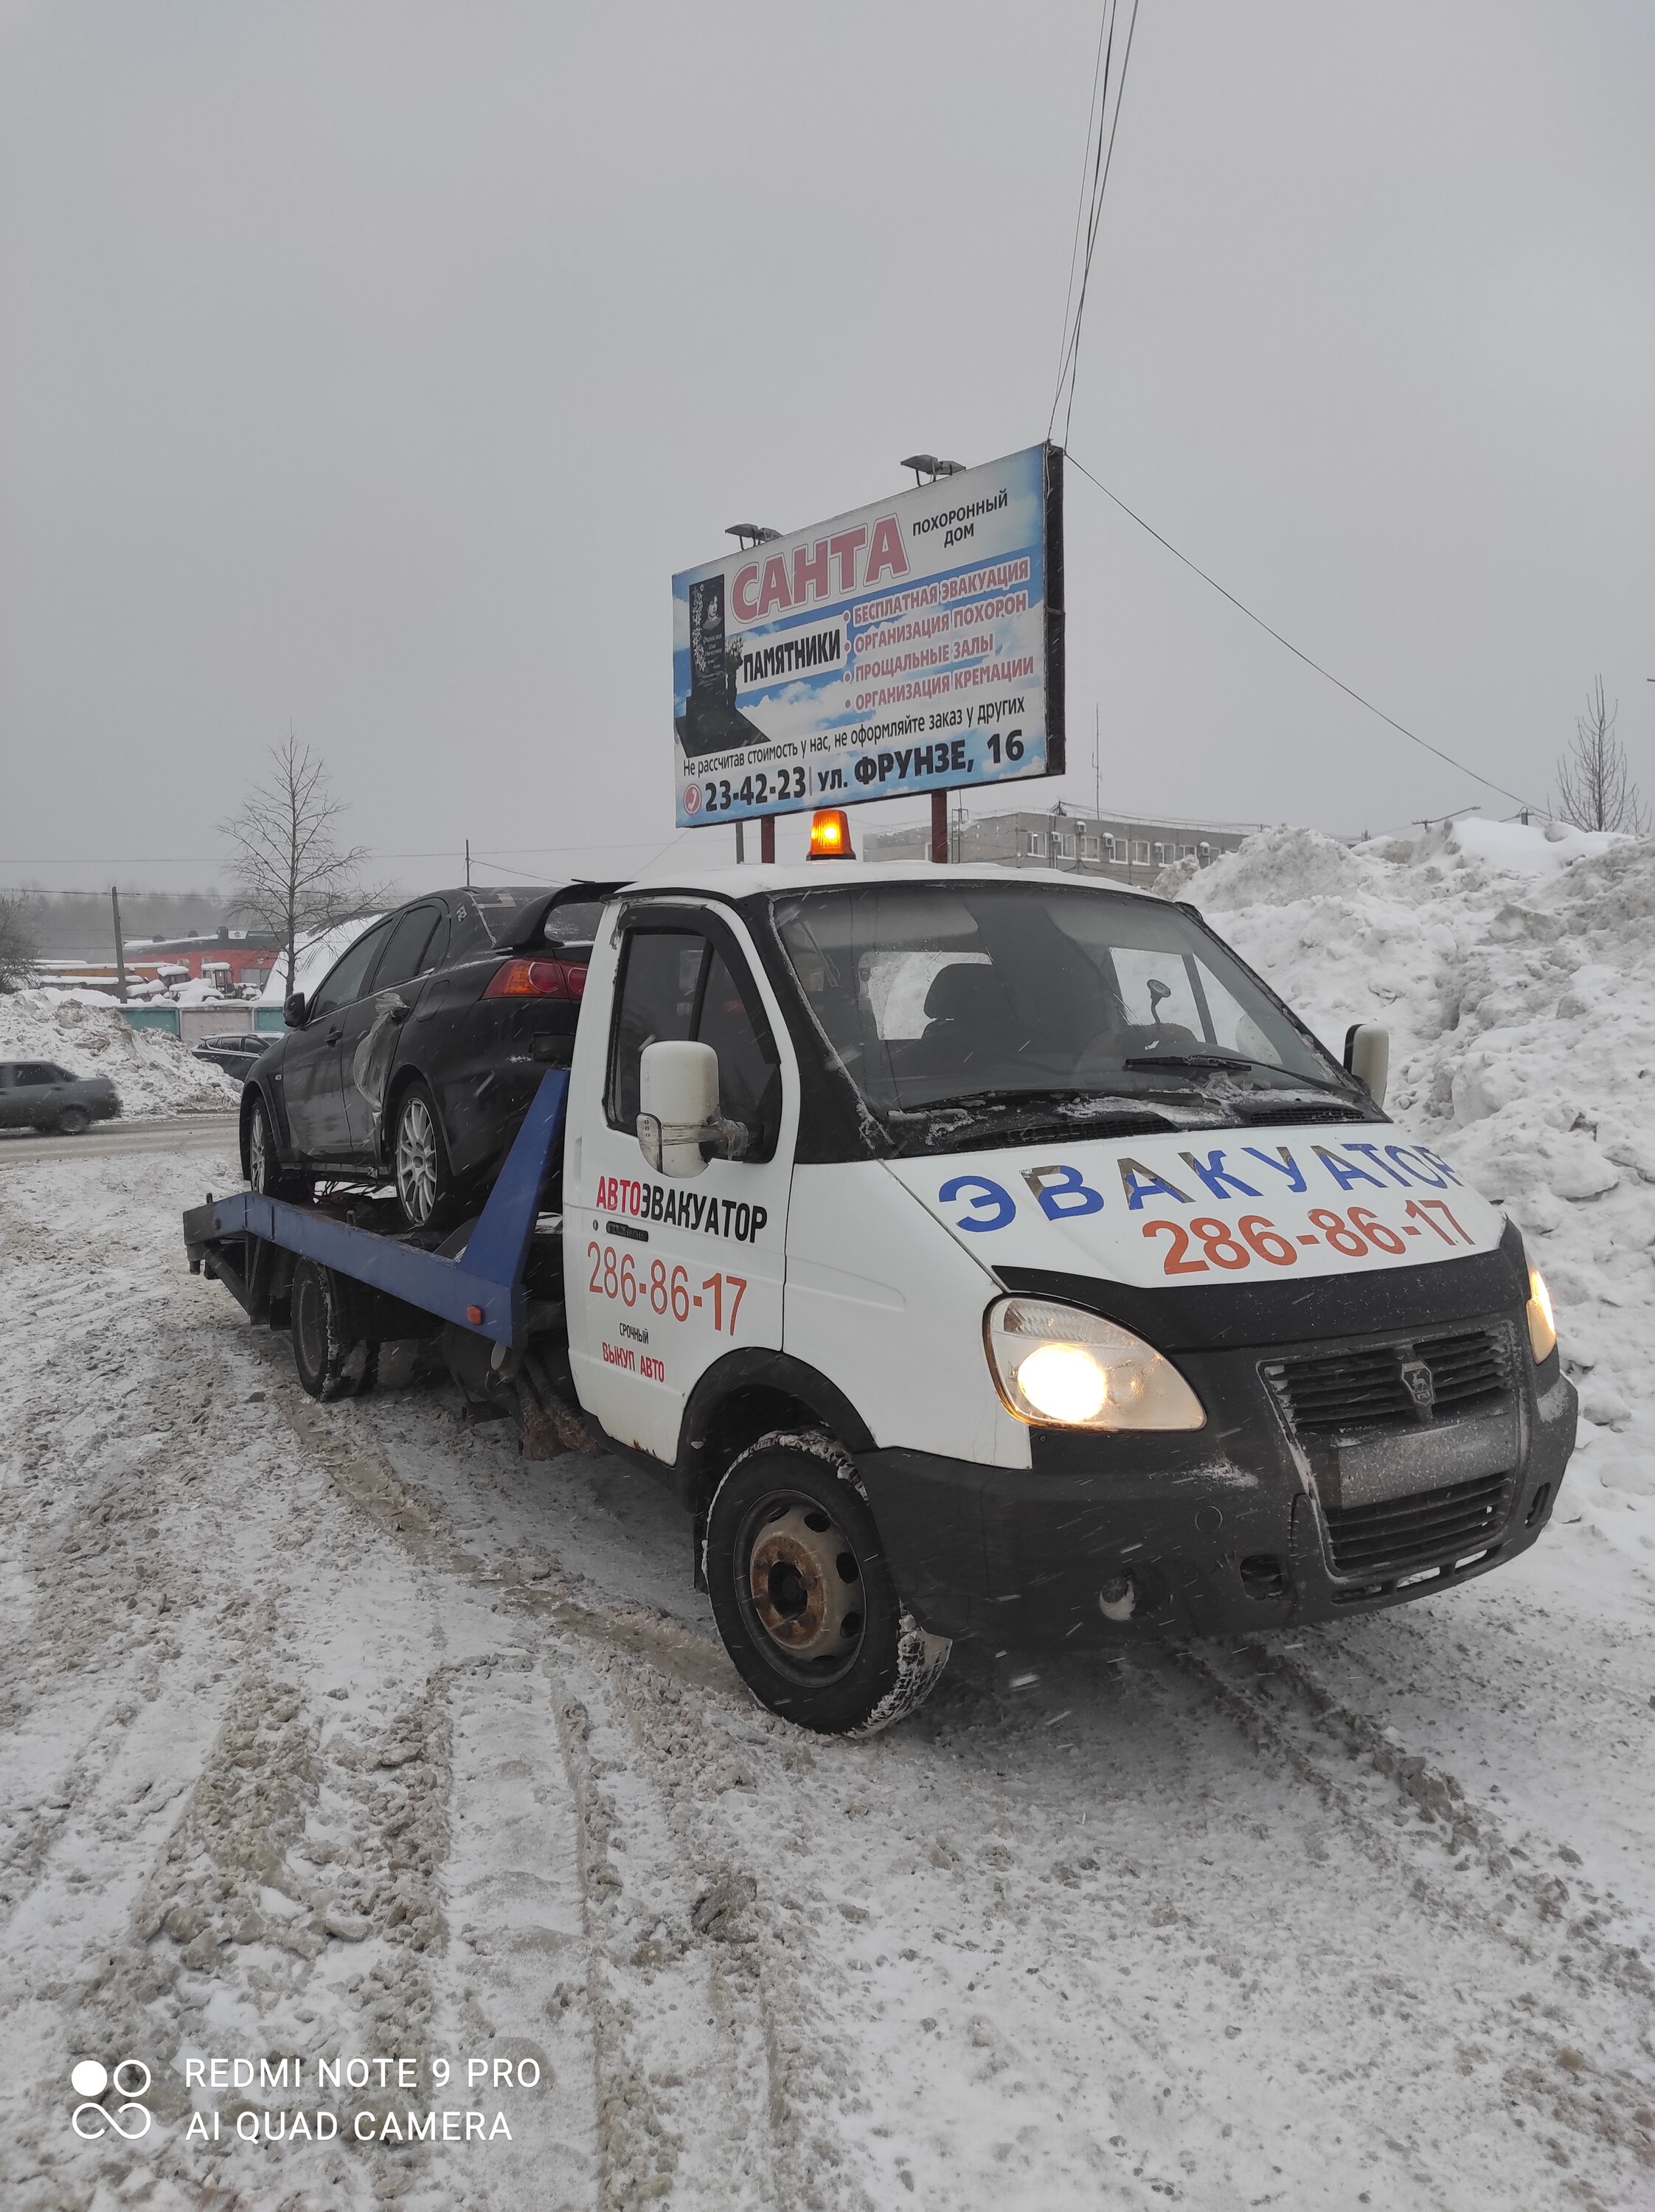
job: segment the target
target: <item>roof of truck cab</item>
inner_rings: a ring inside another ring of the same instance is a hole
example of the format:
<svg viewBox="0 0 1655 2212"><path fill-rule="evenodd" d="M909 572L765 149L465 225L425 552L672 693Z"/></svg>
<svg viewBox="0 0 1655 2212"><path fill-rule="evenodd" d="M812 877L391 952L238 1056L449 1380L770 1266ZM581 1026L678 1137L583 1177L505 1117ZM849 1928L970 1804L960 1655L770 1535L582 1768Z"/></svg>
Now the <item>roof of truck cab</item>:
<svg viewBox="0 0 1655 2212"><path fill-rule="evenodd" d="M628 881L615 896L681 892L736 901L766 892L824 890L848 884L857 887L913 884L945 889L965 881L1073 888L1077 883L1098 890L1133 897L1155 897L1153 890L1053 869L1011 869L997 863L867 862L833 860L803 863L749 864L714 869L683 871Z"/></svg>

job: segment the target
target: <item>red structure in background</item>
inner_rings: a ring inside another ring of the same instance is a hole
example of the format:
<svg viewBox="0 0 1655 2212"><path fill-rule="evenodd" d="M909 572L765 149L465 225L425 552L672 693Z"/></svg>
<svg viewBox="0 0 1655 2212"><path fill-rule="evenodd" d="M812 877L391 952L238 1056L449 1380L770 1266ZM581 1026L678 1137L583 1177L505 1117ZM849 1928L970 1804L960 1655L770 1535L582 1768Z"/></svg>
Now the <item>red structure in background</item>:
<svg viewBox="0 0 1655 2212"><path fill-rule="evenodd" d="M265 934L220 928L217 932L167 939L126 939L125 950L129 973L137 975L185 967L192 981L204 976L230 988L263 984L277 963L280 948Z"/></svg>

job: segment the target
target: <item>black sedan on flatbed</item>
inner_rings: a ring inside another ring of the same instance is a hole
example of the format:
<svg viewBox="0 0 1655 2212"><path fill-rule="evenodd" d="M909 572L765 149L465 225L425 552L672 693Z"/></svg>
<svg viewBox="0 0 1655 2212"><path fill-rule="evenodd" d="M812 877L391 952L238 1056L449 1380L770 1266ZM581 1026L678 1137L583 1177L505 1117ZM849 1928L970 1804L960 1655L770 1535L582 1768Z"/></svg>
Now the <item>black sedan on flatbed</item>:
<svg viewBox="0 0 1655 2212"><path fill-rule="evenodd" d="M305 1196L318 1179L394 1185L404 1218L416 1229L446 1226L465 1212L498 1169L548 1066L569 1064L593 932L613 884L577 882L551 890L496 887L428 893L379 921L356 939L309 996L295 993L285 1005L286 1031L255 1064L242 1092L241 1160L251 1187L274 1197Z"/></svg>

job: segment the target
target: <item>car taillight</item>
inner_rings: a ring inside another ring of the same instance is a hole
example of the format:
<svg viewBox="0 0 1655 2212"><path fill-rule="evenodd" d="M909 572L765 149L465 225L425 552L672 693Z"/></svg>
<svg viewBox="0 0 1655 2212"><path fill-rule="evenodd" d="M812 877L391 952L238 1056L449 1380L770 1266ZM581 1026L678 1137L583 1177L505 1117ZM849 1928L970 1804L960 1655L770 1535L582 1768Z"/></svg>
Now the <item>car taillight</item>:
<svg viewBox="0 0 1655 2212"><path fill-rule="evenodd" d="M587 974L587 966L544 959L514 959L504 963L490 982L484 994L485 998L531 997L577 1001L582 997Z"/></svg>

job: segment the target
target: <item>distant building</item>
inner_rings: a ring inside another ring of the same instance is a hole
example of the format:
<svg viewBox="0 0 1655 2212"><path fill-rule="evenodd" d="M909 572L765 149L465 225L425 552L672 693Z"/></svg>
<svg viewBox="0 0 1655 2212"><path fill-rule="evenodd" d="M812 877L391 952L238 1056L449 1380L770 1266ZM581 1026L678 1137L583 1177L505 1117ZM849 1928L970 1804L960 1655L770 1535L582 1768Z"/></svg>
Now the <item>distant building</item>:
<svg viewBox="0 0 1655 2212"><path fill-rule="evenodd" d="M190 980L205 980L228 990L262 986L276 963L282 948L269 933L221 927L215 933L202 933L168 939L128 939L124 949L129 970L186 969Z"/></svg>
<svg viewBox="0 0 1655 2212"><path fill-rule="evenodd" d="M1255 826L1102 816L1068 811L1019 811L950 823L950 858L958 862L991 862L1012 867L1049 867L1147 887L1162 868L1188 859L1204 867L1218 856L1236 850ZM922 859L929 849L929 827L922 824L903 830L866 834L861 842L864 856L871 862Z"/></svg>

